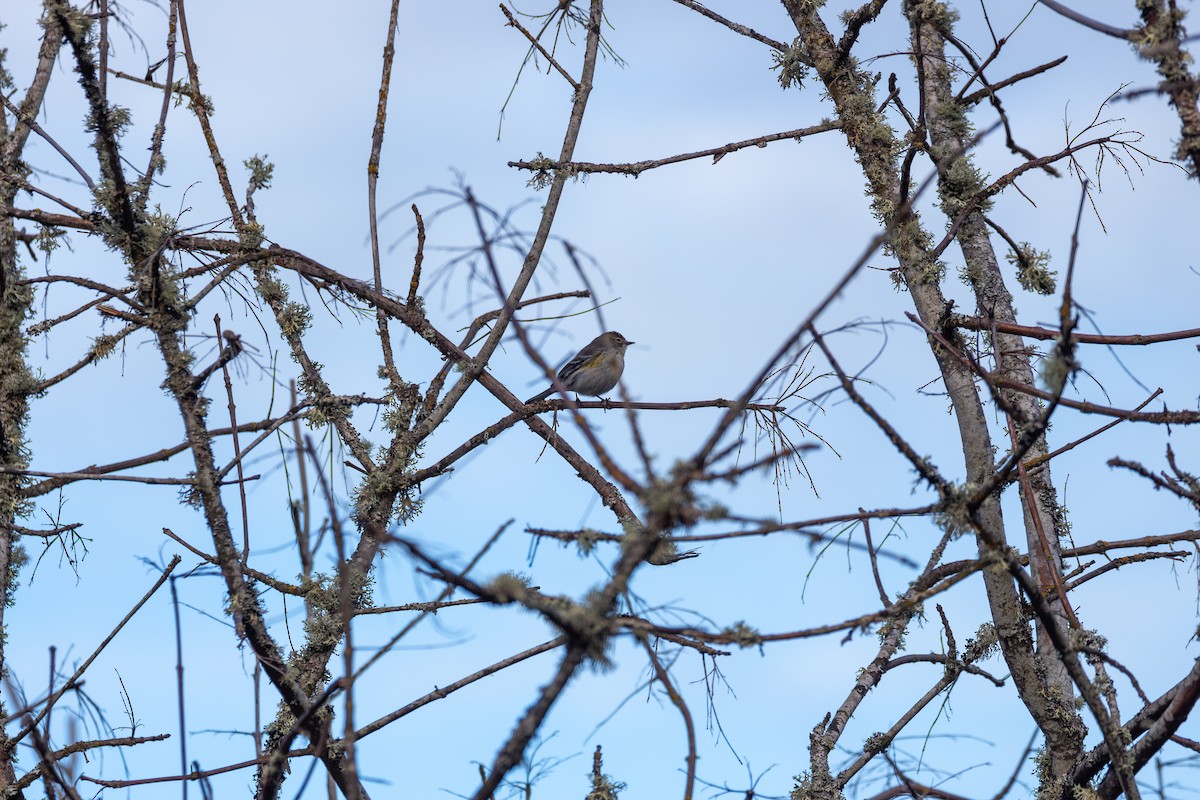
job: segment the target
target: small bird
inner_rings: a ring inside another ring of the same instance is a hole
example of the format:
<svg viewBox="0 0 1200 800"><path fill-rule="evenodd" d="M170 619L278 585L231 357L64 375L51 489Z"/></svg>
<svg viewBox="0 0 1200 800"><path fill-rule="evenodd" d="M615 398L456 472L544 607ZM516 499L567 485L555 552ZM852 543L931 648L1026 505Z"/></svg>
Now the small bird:
<svg viewBox="0 0 1200 800"><path fill-rule="evenodd" d="M626 340L619 332L609 331L603 333L579 351L557 374L558 380L566 390L574 392L578 395L598 396L605 394L616 386L623 372L625 349L634 342ZM554 385L528 400L527 404L544 400L555 392Z"/></svg>

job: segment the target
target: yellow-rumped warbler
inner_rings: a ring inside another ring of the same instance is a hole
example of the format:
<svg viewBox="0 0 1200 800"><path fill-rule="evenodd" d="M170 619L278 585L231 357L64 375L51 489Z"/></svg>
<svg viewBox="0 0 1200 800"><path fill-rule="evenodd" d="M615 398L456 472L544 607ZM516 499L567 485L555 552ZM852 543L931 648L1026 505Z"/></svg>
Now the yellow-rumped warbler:
<svg viewBox="0 0 1200 800"><path fill-rule="evenodd" d="M625 350L631 343L619 333L610 331L602 334L580 350L557 374L558 380L565 389L579 395L598 396L605 394L616 386L623 372ZM527 400L527 404L544 400L555 392L556 387L552 386L539 394Z"/></svg>

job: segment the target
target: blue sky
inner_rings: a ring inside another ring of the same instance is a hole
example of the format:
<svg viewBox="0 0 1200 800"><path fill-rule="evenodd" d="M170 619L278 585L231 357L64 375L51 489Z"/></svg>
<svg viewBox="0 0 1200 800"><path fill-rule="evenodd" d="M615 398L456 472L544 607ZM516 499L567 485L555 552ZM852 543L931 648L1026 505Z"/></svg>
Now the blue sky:
<svg viewBox="0 0 1200 800"><path fill-rule="evenodd" d="M626 384L636 400L675 401L737 396L777 346L856 258L875 231L858 169L837 132L650 171L636 179L602 174L568 185L555 230L601 264L594 278L609 326L638 342L627 354ZM189 6L190 29L221 150L230 165L263 153L275 164L273 187L255 198L269 238L356 277L370 276L365 177L387 14L385 3L211 2ZM385 282L397 292L407 285L413 249L407 205L416 193L463 183L496 209L522 205L514 223L532 229L542 200L508 161L558 152L571 92L561 77L527 70L500 117L526 47L492 1L403 4L379 188L385 255ZM610 3L606 35L626 63L601 62L576 158L596 162L655 158L814 124L832 112L815 84L785 92L776 84L768 49L666 1ZM84 657L155 578L141 557L164 560L177 550L162 526L205 548L202 518L177 503L175 491L107 483L73 486L63 494L63 521L85 521L89 553L75 573L52 551L23 583L7 619L12 673L37 695L51 645L66 662ZM808 731L839 703L876 647L870 635L794 642L724 657L709 714L700 659L685 653L673 671L700 727L700 777L744 789L745 773L766 771L758 792L784 795L807 764ZM589 559L544 543L530 563L524 526L615 528L581 482L528 432L514 428L428 492L425 511L405 532L441 554L468 556L508 518L516 521L477 574L519 568L547 592L579 596L602 579L613 549ZM1175 168L1149 163L1128 179L1106 164L1095 215L1084 217L1074 295L1107 334L1195 328L1195 189ZM706 544L701 558L639 574L635 589L648 605L689 610L723 626L744 618L766 632L808 627L874 610L878 602L867 565L838 547L820 555L794 537ZM681 791L684 741L676 710L644 691L643 658L624 640L614 646L615 669L582 674L548 720L541 756L573 757L536 788L535 796L583 795L593 747L604 745L606 771L630 785L624 798L657 798ZM38 400L29 432L35 468L62 471L146 453L182 440L152 344L136 336L116 355ZM412 797L474 792L477 762L487 763L556 661L546 654L425 709L360 744L364 771ZM827 330L855 321L877 323L833 338L839 361L855 371L874 359L864 392L947 476L961 477L961 457L945 399L920 391L937 373L921 334L903 319L911 304L881 270L862 273L820 321ZM1151 85L1154 73L1126 47L1036 8L988 73L993 80L1069 53L1063 67L1004 92L1017 141L1037 153L1057 151L1113 91ZM798 410L832 446L807 458L819 495L797 476L779 494L764 476L712 496L744 516L802 518L926 502L907 465L852 405L835 399ZM1084 624L1099 628L1152 696L1174 683L1194 658L1197 591L1192 566L1150 562L1085 587L1076 599ZM1195 525L1194 512L1103 462L1116 455L1160 466L1167 440L1189 464L1196 433L1125 424L1057 462L1054 473L1080 543L1178 531ZM531 615L511 609L449 609L423 626L359 685L359 724L554 633ZM251 727L250 661L225 623L217 578L181 581L186 626L189 750L207 768L249 757L246 737L214 732ZM924 763L956 770L981 764L945 788L987 797L1004 782L1033 727L1009 691L965 678L936 722L931 708L909 727L914 754L932 732ZM130 692L141 733L176 732L171 611L165 588L89 671L87 689L121 727L119 674ZM226 213L194 119L173 108L159 203L185 226L208 225ZM1012 191L998 198L994 217L1018 238L1050 251L1063 274L1079 192L1077 181L1033 175L1020 184L1036 207ZM338 392L381 392L371 323L319 310L310 343ZM208 334L213 312L260 350L236 387L241 420L287 404L269 373L272 347L238 298L213 299L197 318L197 333ZM267 449L249 495L258 568L294 578L283 482ZM1118 354L1135 377L1175 408L1195 408L1199 391L1192 342ZM842 742L851 747L887 724L939 677L936 666L894 673L869 697ZM691 453L718 417L700 412L644 414L643 431L661 469ZM66 60L60 60L41 124L76 156L88 156L80 92ZM451 334L493 302L461 265L428 292L429 313ZM1165 159L1179 131L1173 111L1153 95L1113 104L1104 115L1146 135L1139 146ZM1104 389L1080 375L1078 397L1130 408L1147 395L1105 348L1089 347L1080 358ZM912 93L898 2L862 34L861 55ZM115 32L113 66L136 75L161 56L166 14L148 3L128 4L129 19L150 50ZM19 88L27 86L36 49L36 2L21 0L8 9L0 41ZM477 387L425 450L430 462L503 414L501 407ZM160 100L156 92L110 78L111 98L134 111L125 155L139 167ZM31 347L35 364L51 375L78 358L97 329L87 314ZM425 285L473 234L469 216L457 210L430 224ZM49 267L123 284L120 260L79 236ZM437 588L414 584L408 560L393 551L380 564L376 600L389 604L429 598ZM539 371L514 340L492 359L490 371L523 397L540 388ZM941 599L960 644L983 622L982 587L969 581ZM792 38L780 4L712 3L714 8L785 42ZM597 334L594 316L567 318L545 337L544 356L555 364ZM172 740L126 753L132 775L175 773L178 745ZM622 414L594 412L603 441L631 467L636 465ZM404 377L426 383L438 360L410 336L398 357ZM1011 280L1022 321L1053 324L1058 300L1022 294ZM1065 413L1055 419L1050 446L1060 446L1108 420ZM539 292L581 288L553 243ZM978 151L980 166L995 177L1019 163L994 135ZM927 522L910 523L894 546L920 559L937 532ZM385 642L403 620L370 617L355 629L360 647ZM975 7L964 7L958 35L984 52L991 41ZM940 625L931 618L909 636L911 653L941 650ZM28 161L59 175L71 172L42 142L32 141ZM1131 25L1132 3L1089 5L1096 18ZM1009 32L1028 7L990 8L997 34ZM951 248L946 293L971 309ZM68 309L80 295L56 288L44 300L47 317ZM39 175L42 186L87 205L82 187ZM247 771L213 780L219 796L245 790ZM885 564L888 590L899 593L915 573ZM130 797L177 796L172 785L131 790ZM424 193L415 199L428 218L447 199ZM120 777L113 755L83 771ZM186 459L139 473L182 476ZM565 46L562 61L578 74L579 48ZM926 202L926 227L940 234L943 222ZM295 376L289 359L279 356L278 378ZM1148 645L1144 626L1152 613L1159 631ZM212 344L196 338L197 356L212 358ZM223 424L223 398L212 406L213 424ZM282 637L283 607L268 597ZM1013 537L1018 508L1005 496ZM959 542L952 557L970 557L970 542Z"/></svg>

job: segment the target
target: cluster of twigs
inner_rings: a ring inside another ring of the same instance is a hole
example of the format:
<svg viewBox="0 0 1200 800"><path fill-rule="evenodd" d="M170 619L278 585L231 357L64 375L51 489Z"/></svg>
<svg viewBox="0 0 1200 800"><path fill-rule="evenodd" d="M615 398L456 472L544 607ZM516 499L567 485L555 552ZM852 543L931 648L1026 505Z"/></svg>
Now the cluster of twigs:
<svg viewBox="0 0 1200 800"><path fill-rule="evenodd" d="M490 799L527 755L549 712L584 666L607 663L611 640L625 636L638 645L650 677L679 715L687 744L684 798L696 793L698 750L695 722L663 646L694 652L708 665L740 648L874 629L880 644L841 702L813 727L807 765L793 795L816 800L839 798L870 769L886 764L891 796L957 797L913 780L895 759L897 739L915 718L969 674L1016 692L1044 740L1038 783L1048 798L1086 789L1100 798L1140 797L1136 775L1170 740L1200 752L1177 731L1200 695L1200 666L1155 698L1139 692L1139 711L1121 717L1107 668L1133 675L1106 653L1068 601L1072 589L1131 564L1187 557L1176 545L1200 541L1199 531L1065 548L1063 514L1050 469L1056 458L1121 423L1196 425L1198 411L1136 408L1104 407L1067 396L1082 345L1143 346L1200 336L1198 329L1119 337L1076 333L1075 248L1062 285L1058 328L1019 324L992 242L992 231L1008 244L1025 275L1039 265L990 215L989 201L1033 172L1055 175L1064 167L1081 178L1079 220L1092 189L1079 157L1150 160L1134 132L1077 131L1057 153L1039 156L1017 143L999 93L1051 70L1061 58L996 81L986 74L1010 38L997 36L983 59L957 38L941 4L905 2L917 86L906 92L892 73L884 99L852 54L861 30L881 14L885 0L872 0L847 16L837 38L811 3L783 0L796 37L788 46L689 0L675 2L773 50L785 86L815 73L837 114L832 120L669 157L603 165L575 158L603 39L604 0L558 3L534 33L502 4L503 16L574 93L558 155L509 162L545 191L541 214L515 276L505 277L494 252L498 236L482 203L463 190L497 303L454 337L423 301L424 219L415 204L416 253L406 287L384 285L377 202L400 3L391 2L367 175L372 276L363 281L263 235L253 197L270 183L270 166L257 160L239 197L215 135L190 37L185 0L170 0L163 77L134 80L163 96L144 169L130 169L120 115L107 98L108 55L109 2L91 14L60 0L45 0L44 36L33 83L19 103L6 99L0 171L3 329L0 465L3 600L11 600L13 549L22 536L66 547L80 523L58 521L43 530L18 524L18 510L82 481L120 481L176 487L202 511L210 540L199 544L164 528L164 534L219 576L237 635L280 703L274 719L256 725L254 758L205 770L189 764L181 688L179 773L121 780L71 776L63 766L74 754L159 740L166 735L114 737L50 746L49 714L141 606L174 575L179 556L71 677L7 716L0 737L0 787L19 793L41 780L48 796L81 797L78 780L109 788L198 780L255 768L256 797L278 798L294 759L312 757L346 798L366 798L355 743L439 699L537 655L554 653L557 665L482 772L474 800ZM636 175L666 166L835 131L845 137L860 165L882 230L733 398L657 403L635 401L621 384L616 399L588 402L564 396L527 405L487 369L502 341L516 341L549 379L553 373L517 312L594 292L586 290L532 296L531 287L570 179L585 173ZM582 598L553 595L510 574L484 579L473 574L507 523L459 570L402 532L420 512L422 487L454 470L486 443L523 425L584 482L613 514L611 530L528 528L529 535L591 547L619 544L605 581ZM879 608L810 627L763 632L743 623L672 625L637 604L629 588L640 570L693 557L680 546L782 535L803 537L817 549L842 541L871 566ZM967 480L958 484L863 394L861 376L843 368L825 322L829 307L886 246L958 421ZM153 341L185 440L107 463L53 470L33 469L19 437L30 403L109 355L134 333ZM822 439L796 415L816 381L828 381L905 457L930 499L910 508L864 509L806 520L739 514L705 498L760 471L771 471L778 488L794 470L814 483L803 455ZM447 683L367 723L356 723L356 683L423 620L442 609L478 604L517 605L538 615L557 635ZM200 364L185 343L206 300L229 290L249 296L294 363L299 386L284 412L240 422L231 369L252 357L240 336L212 319L216 355ZM152 204L171 107L186 100L204 138L225 205L228 229L184 230ZM300 577L292 583L254 565L246 490L252 456L286 435L301 490L291 513ZM323 302L373 320L385 386L381 394L334 392L307 336L312 311L289 294L297 286L313 289ZM1173 7L1144 3L1142 29L1116 32L1044 0L1088 27L1133 41L1157 65L1187 131L1196 96ZM65 233L99 238L129 268L129 283L120 287L69 274L26 277L17 269L17 250ZM991 615L989 632L960 645L945 613L936 605L946 644L943 653L900 654L909 628L942 593L971 578L983 582ZM58 59L71 63L88 104L97 176L35 121ZM887 729L849 747L842 742L851 718L890 672L915 663L938 663L944 671ZM122 323L118 332L96 337L71 367L36 380L23 361L27 341L87 315ZM667 471L656 465L643 432L644 413L717 408L714 426ZM368 588L385 547L403 552L442 588L435 600L387 607L372 605ZM69 163L92 193L90 210L32 184L20 165L29 136L42 137ZM475 385L506 408L504 415L433 459L423 452ZM986 101L1018 163L988 181L971 162L975 144L961 117ZM332 430L358 480L352 507L341 506L302 423ZM940 537L920 556L873 540L873 521L933 520ZM1200 508L1200 482L1167 451L1168 473L1116 458L1112 461ZM961 247L977 309L955 314L941 287L942 258L954 243ZM67 283L92 294L77 307L27 326L36 286ZM355 648L354 619L393 612L413 614L368 658ZM269 623L265 595L299 599L305 610L305 639L288 645ZM1068 411L1111 417L1103 427L1052 451L1045 436L1052 418ZM585 412L616 410L633 444L636 465L624 464ZM414 381L395 332L442 359L437 370ZM937 191L948 229L937 238L915 207L924 191ZM384 410L388 440L374 447L353 412L365 406ZM559 51L558 35L580 30L585 35L577 74ZM903 591L886 585L881 558L917 570ZM1011 486L1020 494L1024 524L1006 523L998 499ZM138 469L190 457L187 475L161 478ZM1041 389L1027 340L1050 342ZM977 558L946 561L952 540L972 538ZM616 795L595 754L592 797ZM336 573L324 579L314 567L321 549L336 551ZM221 374L228 425L209 420ZM987 409L996 412L1007 452L997 458ZM1200 146L1186 135L1176 157L1200 165ZM22 192L53 202L58 213L18 204ZM17 747L31 744L35 763L17 775ZM586 444L579 449L556 427L561 413ZM1065 559L1093 555L1106 559L1066 573ZM980 665L999 651L1007 679ZM1087 724L1095 724L1103 741L1085 749ZM841 769L830 762L840 747L854 753Z"/></svg>

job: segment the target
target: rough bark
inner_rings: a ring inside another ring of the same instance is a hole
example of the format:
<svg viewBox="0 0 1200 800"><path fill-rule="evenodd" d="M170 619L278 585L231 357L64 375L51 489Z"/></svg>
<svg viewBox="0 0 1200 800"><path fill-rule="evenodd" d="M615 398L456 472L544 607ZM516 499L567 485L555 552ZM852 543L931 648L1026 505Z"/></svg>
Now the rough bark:
<svg viewBox="0 0 1200 800"><path fill-rule="evenodd" d="M24 324L32 311L33 292L29 286L19 284L24 274L18 262L18 242L15 218L5 215L0 218L0 466L18 470L28 467L28 455L24 434L28 416L30 395L36 391L37 382L27 362ZM19 491L27 479L17 474L0 474L0 679L7 674L5 614L13 599L17 572L24 557L14 525L24 514L26 504ZM13 207L23 179L20 159L32 128L15 118L10 129L5 113L0 112L0 205ZM54 64L62 44L61 30L53 19L48 18L33 79L19 107L21 118L33 118L41 108ZM0 792L15 781L13 748L4 730L0 729ZM9 87L0 86L0 91L9 93ZM0 705L0 719L6 715ZM24 797L17 789L15 797Z"/></svg>
<svg viewBox="0 0 1200 800"><path fill-rule="evenodd" d="M953 12L941 2L910 0L905 4L921 80L920 87L931 153L939 172L938 191L942 207L951 218L956 218L969 198L981 187L984 180L969 156L970 129L965 117L966 109L954 99L945 37L954 21ZM1014 677L1022 688L1021 695L1047 739L1043 778L1053 785L1062 784L1082 753L1085 726L1074 708L1074 686L1048 633L1038 620L1033 673ZM1023 504L1026 542L1032 572L1045 597L1053 594L1056 576L1061 580L1057 492L1047 463L1027 473L1028 496ZM978 316L1016 324L1011 293L1006 286L983 214L978 208L968 214L955 235L965 263L965 278L974 291ZM999 376L1026 386L1036 385L1029 351L1020 337L1000 332L988 333ZM1005 406L1012 410L1018 436L1024 426L1035 424L1042 412L1041 404L1029 394L1003 388L998 392ZM1028 452L1030 460L1048 453L1044 433L1039 433ZM1055 594L1051 606L1060 629L1067 630L1067 619L1060 598ZM1027 659L1021 659L1025 668L1031 666ZM1029 695L1038 695L1032 704Z"/></svg>
<svg viewBox="0 0 1200 800"><path fill-rule="evenodd" d="M932 330L941 330L950 307L939 285L944 269L930 254L931 237L923 227L919 215L902 205L900 196L901 174L896 160L903 147L878 107L873 80L846 54L839 51L829 31L817 13L817 4L795 0L782 0L799 34L799 42L835 107L845 137L866 177L873 210L890 234L888 242L919 318ZM1050 692L1043 658L1038 657L1014 580L1000 565L984 569L983 578L1001 650L1022 699L1039 727L1066 741L1073 741L1078 720L1068 694ZM957 421L968 483L981 484L994 474L993 444L980 393L970 369L931 338L930 345ZM963 525L976 529L981 558L988 560L1009 547L1001 508L996 498L988 498ZM984 303L984 289L1000 297L1003 284L997 284L998 270L981 268L980 297ZM964 248L978 262L977 228L972 226ZM813 774L828 773L828 764L813 762ZM1007 367L1020 373L1015 355L1008 355ZM1064 770L1069 758L1055 761L1054 770ZM1024 351L1007 347L1014 354Z"/></svg>

